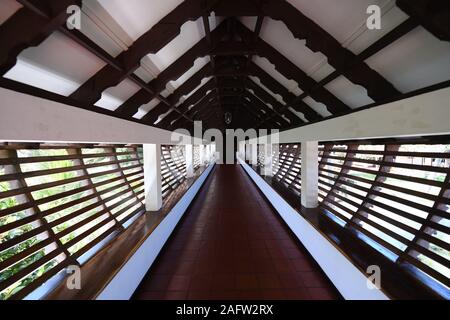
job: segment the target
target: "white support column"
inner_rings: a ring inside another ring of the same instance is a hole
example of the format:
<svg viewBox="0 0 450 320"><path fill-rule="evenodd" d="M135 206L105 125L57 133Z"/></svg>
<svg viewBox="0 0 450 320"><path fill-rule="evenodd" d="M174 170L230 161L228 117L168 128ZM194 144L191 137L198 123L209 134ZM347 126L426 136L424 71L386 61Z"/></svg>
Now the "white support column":
<svg viewBox="0 0 450 320"><path fill-rule="evenodd" d="M245 146L245 160L250 161L251 159L251 145L248 143L246 143Z"/></svg>
<svg viewBox="0 0 450 320"><path fill-rule="evenodd" d="M185 146L185 150L186 160L185 158L186 164L186 174L187 178L190 178L194 176L194 172L193 155L193 146L192 144L188 144Z"/></svg>
<svg viewBox="0 0 450 320"><path fill-rule="evenodd" d="M250 157L251 165L256 166L257 166L258 158L258 145L255 143L251 143L250 145L251 151L250 149L251 155Z"/></svg>
<svg viewBox="0 0 450 320"><path fill-rule="evenodd" d="M318 142L316 141L301 142L301 203L304 207L309 208L314 208L318 206Z"/></svg>
<svg viewBox="0 0 450 320"><path fill-rule="evenodd" d="M271 144L264 144L264 164L263 175L268 176L272 176L273 174L273 162L272 149L273 145Z"/></svg>
<svg viewBox="0 0 450 320"><path fill-rule="evenodd" d="M144 170L144 177L145 199L145 207L147 211L156 211L162 208L162 192L161 187L162 183L161 174L161 145L157 144L143 144Z"/></svg>
<svg viewBox="0 0 450 320"><path fill-rule="evenodd" d="M204 165L206 158L206 150L205 145L201 144L200 146L199 144L199 150L200 164L201 166L205 166Z"/></svg>
<svg viewBox="0 0 450 320"><path fill-rule="evenodd" d="M216 162L218 158L217 154L216 153L216 144L214 143L215 144L211 144L210 148L211 160L212 162Z"/></svg>
<svg viewBox="0 0 450 320"><path fill-rule="evenodd" d="M205 157L208 164L211 163L211 144L207 144L205 147Z"/></svg>
<svg viewBox="0 0 450 320"><path fill-rule="evenodd" d="M237 153L237 157L241 159L245 159L245 142L241 141L239 141L238 144Z"/></svg>

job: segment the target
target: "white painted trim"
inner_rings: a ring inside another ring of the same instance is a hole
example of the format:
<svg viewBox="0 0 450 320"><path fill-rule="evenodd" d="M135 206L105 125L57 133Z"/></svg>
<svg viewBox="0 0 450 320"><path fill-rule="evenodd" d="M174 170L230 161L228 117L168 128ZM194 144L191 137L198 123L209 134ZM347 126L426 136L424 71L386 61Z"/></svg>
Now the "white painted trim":
<svg viewBox="0 0 450 320"><path fill-rule="evenodd" d="M140 144L176 144L171 138L173 132L122 119L82 109L7 89L0 88L0 141L45 142L95 143ZM201 140L196 138L193 143L186 135L178 143L183 144L189 143L202 144Z"/></svg>
<svg viewBox="0 0 450 320"><path fill-rule="evenodd" d="M144 144L143 149L144 167L143 165L144 173L145 204L146 211L156 211L161 209L163 201L162 194L162 185L161 162L161 145L157 144Z"/></svg>
<svg viewBox="0 0 450 320"><path fill-rule="evenodd" d="M306 141L334 141L356 139L368 139L390 137L403 137L423 135L442 135L450 133L450 93L450 87L419 95L357 112L282 132L279 135L279 143L296 143ZM264 137L260 137L260 141L266 141Z"/></svg>
<svg viewBox="0 0 450 320"><path fill-rule="evenodd" d="M126 300L130 299L134 292L157 257L160 251L182 217L186 210L212 170L215 164L211 164L187 191L175 206L161 222L133 255L104 289L96 298L98 300Z"/></svg>
<svg viewBox="0 0 450 320"><path fill-rule="evenodd" d="M390 299L380 290L376 289L367 289L367 276L356 267L327 239L305 219L293 208L266 182L248 165L240 159L238 159L240 164L263 193L292 231L313 257L344 298L350 300L386 300Z"/></svg>
<svg viewBox="0 0 450 320"><path fill-rule="evenodd" d="M319 179L318 172L318 141L309 141L301 143L301 203L304 207L309 208L316 208L318 205L318 183Z"/></svg>
<svg viewBox="0 0 450 320"><path fill-rule="evenodd" d="M189 178L190 178L194 176L194 145L190 144L186 144L188 145L185 145L185 159L186 177Z"/></svg>

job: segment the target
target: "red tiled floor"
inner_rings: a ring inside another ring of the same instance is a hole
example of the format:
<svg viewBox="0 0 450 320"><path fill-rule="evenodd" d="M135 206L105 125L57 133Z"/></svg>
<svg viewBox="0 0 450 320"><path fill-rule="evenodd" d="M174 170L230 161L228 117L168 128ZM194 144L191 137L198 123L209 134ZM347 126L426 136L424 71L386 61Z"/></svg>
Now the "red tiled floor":
<svg viewBox="0 0 450 320"><path fill-rule="evenodd" d="M305 250L291 234L239 165L219 165L203 187L141 284L134 296L135 299L336 299L340 297L334 288Z"/></svg>

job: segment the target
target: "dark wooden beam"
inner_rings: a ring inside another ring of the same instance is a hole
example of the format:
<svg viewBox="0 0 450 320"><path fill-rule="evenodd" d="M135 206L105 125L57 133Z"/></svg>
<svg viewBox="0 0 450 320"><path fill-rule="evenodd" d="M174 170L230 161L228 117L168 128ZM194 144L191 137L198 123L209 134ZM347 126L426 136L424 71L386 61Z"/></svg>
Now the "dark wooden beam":
<svg viewBox="0 0 450 320"><path fill-rule="evenodd" d="M246 79L245 84L248 89L253 91L255 96L257 97L265 103L271 105L276 113L286 116L290 121L290 125L298 125L306 123L291 111L287 109L277 100L270 94L265 90L258 85L251 79Z"/></svg>
<svg viewBox="0 0 450 320"><path fill-rule="evenodd" d="M303 113L308 121L316 121L322 118L317 112L305 103L303 101L295 102L296 96L287 89L265 71L253 62L250 62L247 70L250 76L251 75L258 78L262 84L275 94L280 95L287 106L291 106L295 110Z"/></svg>
<svg viewBox="0 0 450 320"><path fill-rule="evenodd" d="M125 120L141 124L145 124L148 125L148 123L138 119L122 116L118 113L107 109L95 106L83 104L83 103L79 101L66 96L51 92L32 86L6 78L0 77L0 88L3 88L32 96L55 102L85 110ZM184 119L188 122L190 120Z"/></svg>
<svg viewBox="0 0 450 320"><path fill-rule="evenodd" d="M210 105L218 102L214 91L212 91L202 97L198 102L192 103L183 104L179 106L180 110L184 111L186 115L193 118L194 121L199 119L194 116L196 112L200 110L206 106L206 105ZM177 123L178 119L184 119L178 115L172 112L165 117L158 125L158 126L167 128L171 128L173 124Z"/></svg>
<svg viewBox="0 0 450 320"><path fill-rule="evenodd" d="M159 116L169 111L165 105L160 103L156 107L151 110L142 118L144 122L146 122L151 125L157 120ZM205 94L207 90L212 90L215 86L211 79L199 89L190 96L184 103L188 104L185 102L194 100L194 102L199 100L195 100L200 94ZM184 90L188 85L190 86L195 88L194 84L190 83L188 84L184 84L173 93L173 94L168 97L171 101L178 101L181 97ZM187 116L182 113L182 109L177 107L178 112L181 113L180 117ZM211 67L208 64L206 67L207 68ZM197 83L199 84L202 79Z"/></svg>
<svg viewBox="0 0 450 320"><path fill-rule="evenodd" d="M181 27L185 22L197 20L215 4L215 1L210 2L206 2L202 0L185 0L150 29L135 41L128 50L122 52L116 59L123 62L123 70L119 71L109 65L105 66L76 90L71 97L89 104L93 104L100 99L102 92L108 88L115 86L131 74L139 67L141 59L146 55L152 53L156 53L177 36L180 32Z"/></svg>
<svg viewBox="0 0 450 320"><path fill-rule="evenodd" d="M175 80L184 74L193 66L196 59L208 55L210 51L210 46L217 42L226 30L223 22L211 33L209 31L209 24L207 28L205 37L199 41L179 58L163 71L154 79L149 82L148 85L153 90L154 94L150 94L145 90L140 90L122 104L119 108L120 112L132 115L136 112L140 106L147 103L156 97L160 92L164 90L168 82L172 80ZM214 68L213 63L211 68Z"/></svg>
<svg viewBox="0 0 450 320"><path fill-rule="evenodd" d="M299 86L303 91L308 93L313 99L324 104L331 113L336 114L348 111L350 108L324 88L319 88L315 90L310 90L318 83L310 77L302 70L267 43L259 37L255 43L255 48L258 55L267 58L273 65L274 63L276 69L287 78L296 81ZM253 40L253 33L240 22L236 21L236 26L244 40L251 43Z"/></svg>
<svg viewBox="0 0 450 320"><path fill-rule="evenodd" d="M253 55L255 52L254 48L242 42L238 41L222 41L224 42L220 42L212 49L210 54L213 56L224 56Z"/></svg>
<svg viewBox="0 0 450 320"><path fill-rule="evenodd" d="M65 20L58 25L55 24L55 28L79 44L105 62L110 66L118 71L123 71L123 66L122 62L108 54L104 49L99 46L94 42L76 29L72 30L67 29L64 23ZM70 1L59 1L47 0L39 2L37 1L32 1L20 0L24 7L30 14L37 19L41 18L50 20L53 15L60 10L66 11L67 6L63 6ZM133 74L132 74L127 77L139 86L147 93L153 93L152 89L145 84L140 78ZM168 104L164 97L158 96L157 98L164 103ZM72 1L74 4L81 5L81 1ZM90 105L83 102L80 102L84 105Z"/></svg>
<svg viewBox="0 0 450 320"><path fill-rule="evenodd" d="M253 116L252 127L255 128L256 120L262 121L266 115L266 114L259 109L255 109L246 99L243 99L241 105L244 108L250 112ZM266 122L268 126L275 128L282 128L281 124L278 124L276 119L272 118L271 120Z"/></svg>
<svg viewBox="0 0 450 320"><path fill-rule="evenodd" d="M259 120L264 120L269 114L276 118L280 122L285 125L298 125L304 122L297 117L292 114L293 117L286 117L292 122L288 122L284 119L282 114L278 113L276 109L280 106L275 103L275 102L259 91L256 87L252 88L254 92L251 92L247 90L237 91L231 91L224 94L219 91L221 90L216 90L216 94L220 101L222 105L234 106L236 110L238 106L245 104L246 107L250 107L251 111L257 112ZM273 103L272 105L274 109L270 108L267 104L269 103L264 98ZM247 87L246 82L244 82L243 86ZM256 126L257 122L253 121ZM259 97L256 93L260 93ZM263 99L259 98L263 95ZM296 121L295 117L296 118L300 121Z"/></svg>
<svg viewBox="0 0 450 320"><path fill-rule="evenodd" d="M187 80L170 95L166 98L169 104L173 106L175 110L176 109L175 105L182 96L188 94L198 86L204 78L210 76L212 72L210 65L206 65L203 67ZM135 98L131 100L129 99L115 111L125 115L132 116L139 110L134 107L129 109L130 104L129 101L136 102ZM166 112L171 109L164 103L159 103L160 109L158 110L162 110L162 113ZM142 106L139 103L138 107Z"/></svg>
<svg viewBox="0 0 450 320"><path fill-rule="evenodd" d="M229 66L221 63L216 65L214 73L210 72L210 65L205 66L175 91L168 99L172 103L176 103L182 95L185 95L196 88L202 79L208 76L213 76L217 73L222 74L227 73L227 75L235 76L236 66ZM193 104L201 99L205 93L206 87L208 91L214 88L227 88L240 87L239 83L232 79L218 79L215 77L194 93L176 109L183 113L187 103ZM143 119L150 122L154 123L159 116L160 115L165 113L169 110L164 105L160 104L149 112Z"/></svg>
<svg viewBox="0 0 450 320"><path fill-rule="evenodd" d="M23 6L13 15L0 26L0 75L3 75L15 65L17 60L17 56L26 48L36 46L45 40L50 34L59 29L61 25L65 23L69 15L66 11L68 6L73 5L81 5L81 0L42 0L40 1L20 1Z"/></svg>
<svg viewBox="0 0 450 320"><path fill-rule="evenodd" d="M230 17L233 16L259 16L263 15L261 8L261 0L227 0L221 1L214 5L211 11L214 11L216 16Z"/></svg>
<svg viewBox="0 0 450 320"><path fill-rule="evenodd" d="M204 96L194 103L185 103L186 101L181 105L178 107L182 110L190 117L193 117L196 111L197 111L204 107L206 104L219 102L218 101L214 91L212 89L208 94L204 94L202 95ZM178 118L173 124L170 128L171 129L175 128L183 123L184 123L185 119L182 117L178 117ZM192 106L192 108L189 107Z"/></svg>
<svg viewBox="0 0 450 320"><path fill-rule="evenodd" d="M419 25L415 19L409 18L403 22L381 38L367 48L359 54L352 64L347 67L351 68L353 64L358 63L367 59L400 38L414 29ZM313 89L324 86L337 78L341 75L339 71L336 70L326 77L319 82ZM303 94L298 97L301 99L305 98L308 95Z"/></svg>
<svg viewBox="0 0 450 320"><path fill-rule="evenodd" d="M364 61L373 55L397 40L415 28L419 25L415 19L409 18L403 22L370 46L360 53L354 63L360 63L357 61ZM306 112L312 110L309 106L306 105L302 100L308 96L306 92L293 99L287 100L283 97L288 106L292 106L296 111L303 112L308 120L315 122L323 118L314 111L313 112L317 115L314 119L314 113L308 116ZM315 85L311 90L315 90L326 85L337 78L341 75L339 71L334 71ZM256 72L250 69L254 74L262 79L260 76L256 75Z"/></svg>
<svg viewBox="0 0 450 320"><path fill-rule="evenodd" d="M306 40L305 45L314 52L321 52L326 56L329 64L352 82L362 86L367 90L369 96L375 101L379 101L397 96L400 92L388 81L377 72L369 67L366 63L362 62L352 65L357 56L349 50L345 48L334 38L317 24L306 16L285 0L266 0L262 5L262 9L265 15L270 17L275 20L281 20L293 34L296 39Z"/></svg>
<svg viewBox="0 0 450 320"><path fill-rule="evenodd" d="M243 95L244 100L247 100L249 105L257 110L261 110L265 115L269 115L275 112L275 111L270 108L262 101L249 91L246 91ZM280 115L276 114L274 117L277 121L281 123L282 125L287 127L291 124Z"/></svg>
<svg viewBox="0 0 450 320"><path fill-rule="evenodd" d="M445 41L450 41L450 2L447 0L397 0L396 3L398 7L411 17L415 19L425 28L440 40Z"/></svg>

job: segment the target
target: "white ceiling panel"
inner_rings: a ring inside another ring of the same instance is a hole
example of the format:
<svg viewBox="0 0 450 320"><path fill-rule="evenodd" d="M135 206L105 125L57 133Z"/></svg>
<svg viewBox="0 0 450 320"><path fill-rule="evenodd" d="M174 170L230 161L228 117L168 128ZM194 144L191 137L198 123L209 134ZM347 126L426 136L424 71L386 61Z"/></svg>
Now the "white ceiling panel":
<svg viewBox="0 0 450 320"><path fill-rule="evenodd" d="M80 32L82 33L102 48L112 56L115 57L128 48L133 42L132 38L128 35L114 19L97 1L90 0L88 1L83 1L81 20L81 27Z"/></svg>
<svg viewBox="0 0 450 320"><path fill-rule="evenodd" d="M143 105L140 108L139 106L138 112L132 117L139 119L140 119L144 116L152 109L157 106L160 102L157 98L153 99L149 102L148 103Z"/></svg>
<svg viewBox="0 0 450 320"><path fill-rule="evenodd" d="M195 21L190 21L186 23L182 26L180 34L171 41L164 47L155 54L149 54L148 56L159 70L165 70L168 66L174 62L199 41L205 36L202 20L201 18Z"/></svg>
<svg viewBox="0 0 450 320"><path fill-rule="evenodd" d="M261 82L259 78L253 76L249 76L249 78L253 80L255 83L266 91L271 95L279 102L284 105L286 104L281 95L277 94L276 94L273 92L262 83Z"/></svg>
<svg viewBox="0 0 450 320"><path fill-rule="evenodd" d="M380 7L384 7L390 3L394 2L394 0L314 0L287 0L290 3L310 19L316 23L341 43L345 43L350 38L360 29L360 27L365 25L368 17L366 11L369 5L379 5Z"/></svg>
<svg viewBox="0 0 450 320"><path fill-rule="evenodd" d="M289 107L288 110L289 110L302 120L306 123L309 122L306 118L302 112L299 112L294 109L295 108Z"/></svg>
<svg viewBox="0 0 450 320"><path fill-rule="evenodd" d="M344 103L348 105L350 108L355 109L374 102L370 97L368 97L366 89L361 86L354 84L345 77L340 75L339 77L327 84L325 87L327 89Z"/></svg>
<svg viewBox="0 0 450 320"><path fill-rule="evenodd" d="M309 97L304 98L303 101L319 114L323 117L328 117L332 115L327 109L325 105L316 101L312 98L308 96Z"/></svg>
<svg viewBox="0 0 450 320"><path fill-rule="evenodd" d="M301 40L294 38L291 32L283 22L273 20L269 18L265 18L262 25L260 37L268 43L302 70L309 75L316 71L319 65L323 64L326 58L322 53L318 52L316 53L312 51L305 46L305 40ZM334 71L330 65L329 70ZM326 76L327 74L321 75Z"/></svg>
<svg viewBox="0 0 450 320"><path fill-rule="evenodd" d="M90 78L94 74L106 64L94 55L61 33L56 31L44 41L38 47L31 47L21 52L18 58L27 63L20 66L16 65L7 73L6 77L29 84L34 83L35 86L57 93L68 95L80 85ZM77 84L69 91L69 86L64 85L64 89L59 87L57 80L46 83L39 83L44 73L51 74L60 80L65 78L65 82ZM27 66L34 66L34 68L27 71ZM34 71L41 70L40 76ZM21 75L22 71L26 73Z"/></svg>
<svg viewBox="0 0 450 320"><path fill-rule="evenodd" d="M266 58L262 58L258 56L254 56L253 61L260 67L286 88L291 92L297 96L303 93L303 92L299 87L297 83L293 80L288 79L281 74L281 73L276 70L274 65L269 62Z"/></svg>
<svg viewBox="0 0 450 320"><path fill-rule="evenodd" d="M61 95L68 96L79 87L79 83L72 80L66 77L60 76L52 72L45 68L23 59L18 59L16 65L4 75L5 78L10 79L48 91L56 93Z"/></svg>
<svg viewBox="0 0 450 320"><path fill-rule="evenodd" d="M353 52L353 53L358 54L385 35L408 18L408 16L396 6L394 1L390 1L382 9L381 25L381 29L375 29L371 30L367 29L366 24L362 24L359 30L358 30L343 43L343 46L347 48Z"/></svg>
<svg viewBox="0 0 450 320"><path fill-rule="evenodd" d="M444 81L450 80L450 43L439 40L423 28L418 27L406 35L373 56L366 61L370 66L382 75L398 89L403 92L407 92Z"/></svg>
<svg viewBox="0 0 450 320"><path fill-rule="evenodd" d="M240 22L246 26L249 30L254 31L255 29L257 18L258 17L250 16L246 16L242 17L239 17Z"/></svg>
<svg viewBox="0 0 450 320"><path fill-rule="evenodd" d="M175 89L176 89L180 86L193 75L197 72L203 67L210 62L210 58L207 56L208 57L198 58L196 59L193 65L187 72L182 75L177 79L173 81L171 81L167 84L169 85Z"/></svg>
<svg viewBox="0 0 450 320"><path fill-rule="evenodd" d="M141 64L139 68L134 71L135 76L136 75L144 81L148 83L149 82L156 77L152 75L156 73L159 73L159 71L157 72L150 71L141 61Z"/></svg>
<svg viewBox="0 0 450 320"><path fill-rule="evenodd" d="M166 88L165 90L161 91L160 95L161 93L161 97L162 96L165 98L167 98L171 93L172 92L174 91L170 89L170 90Z"/></svg>
<svg viewBox="0 0 450 320"><path fill-rule="evenodd" d="M1 0L0 3L0 24L2 24L18 10L23 6L16 1L12 0Z"/></svg>
<svg viewBox="0 0 450 320"><path fill-rule="evenodd" d="M118 107L140 89L140 87L130 80L126 79L117 85L117 86L109 88L104 91L100 100L95 103L95 105L109 110L114 110Z"/></svg>
<svg viewBox="0 0 450 320"><path fill-rule="evenodd" d="M116 21L127 34L131 37L133 41L137 39L146 32L181 3L184 1L180 0L129 0L125 1L121 0L87 0L90 1L98 1L101 5Z"/></svg>
<svg viewBox="0 0 450 320"><path fill-rule="evenodd" d="M184 102L187 98L193 94L205 84L213 77L205 77L207 78L203 78L200 83L196 88L186 95L180 97L180 98L175 105L178 106ZM209 89L205 95L207 95L210 91Z"/></svg>

